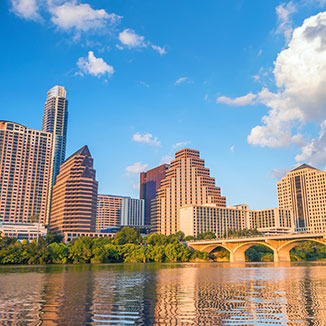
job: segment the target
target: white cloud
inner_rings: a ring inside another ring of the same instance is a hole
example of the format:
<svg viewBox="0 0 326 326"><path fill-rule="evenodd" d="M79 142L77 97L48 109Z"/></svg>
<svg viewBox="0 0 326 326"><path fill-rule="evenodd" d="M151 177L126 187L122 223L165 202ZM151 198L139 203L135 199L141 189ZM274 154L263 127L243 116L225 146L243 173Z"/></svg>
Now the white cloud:
<svg viewBox="0 0 326 326"><path fill-rule="evenodd" d="M145 47L147 47L147 45L144 41L144 37L137 34L136 34L134 30L130 29L126 29L120 33L119 34L119 39L122 44L130 48Z"/></svg>
<svg viewBox="0 0 326 326"><path fill-rule="evenodd" d="M137 162L132 165L127 167L126 170L127 172L132 173L139 173L145 171L148 166L148 164L142 164L141 162Z"/></svg>
<svg viewBox="0 0 326 326"><path fill-rule="evenodd" d="M278 147L287 146L292 143L302 146L303 138L301 134L304 130L301 129L309 122L319 121L325 117L326 101L326 94L325 90L326 82L326 12L322 12L305 20L301 26L295 29L287 48L281 51L278 55L274 65L273 73L276 85L276 91L272 92L268 88L264 88L257 94L250 95L247 104L252 104L259 103L264 105L269 108L269 113L262 118L262 124L253 128L248 138L249 143L255 145L273 147ZM312 163L312 157L318 157L317 153L314 149L323 145L323 143L319 138L323 139L323 124L321 130L321 135L317 140L313 140L313 146L304 148L305 155L299 156L296 160L302 160L309 157ZM235 100L230 99L227 104L233 105ZM246 97L242 97L241 103L245 102ZM300 134L297 132L300 128Z"/></svg>
<svg viewBox="0 0 326 326"><path fill-rule="evenodd" d="M233 152L234 152L235 146L233 144L230 148L230 151Z"/></svg>
<svg viewBox="0 0 326 326"><path fill-rule="evenodd" d="M262 49L259 50L257 55L260 56L261 56L262 52L263 53Z"/></svg>
<svg viewBox="0 0 326 326"><path fill-rule="evenodd" d="M83 58L83 57L79 58L77 64L83 74L89 74L94 76L99 77L106 74L110 77L114 72L114 68L110 65L105 62L102 58L96 58L92 50L88 52L88 56L87 58Z"/></svg>
<svg viewBox="0 0 326 326"><path fill-rule="evenodd" d="M174 157L170 156L171 155L166 155L162 157L161 162L163 164L169 164L173 159L174 161Z"/></svg>
<svg viewBox="0 0 326 326"><path fill-rule="evenodd" d="M178 142L172 145L172 148L177 149L175 148L184 147L191 144L191 142L189 141L184 141L182 142Z"/></svg>
<svg viewBox="0 0 326 326"><path fill-rule="evenodd" d="M276 12L278 20L278 26L276 32L278 34L284 34L285 37L287 42L291 39L291 36L293 31L292 24L291 15L297 12L297 8L293 1L291 1L287 3L288 4L283 3L276 7Z"/></svg>
<svg viewBox="0 0 326 326"><path fill-rule="evenodd" d="M204 101L207 101L208 99L208 93L206 93L204 97Z"/></svg>
<svg viewBox="0 0 326 326"><path fill-rule="evenodd" d="M273 169L271 172L272 177L279 180L284 177L285 177L287 173L291 171L291 170L295 168L295 166L293 166L289 168Z"/></svg>
<svg viewBox="0 0 326 326"><path fill-rule="evenodd" d="M233 106L242 106L254 104L256 97L258 96L252 93L247 93L249 94L239 97L233 99L225 96L221 96L217 98L217 103L222 103Z"/></svg>
<svg viewBox="0 0 326 326"><path fill-rule="evenodd" d="M176 80L175 85L179 85L186 82L190 82L190 79L187 77L180 77L180 78Z"/></svg>
<svg viewBox="0 0 326 326"><path fill-rule="evenodd" d="M317 138L313 139L307 144L302 147L301 151L302 152L295 157L295 158L297 162L305 162L314 166L322 166L324 169L326 166L326 120L322 122L319 136Z"/></svg>
<svg viewBox="0 0 326 326"><path fill-rule="evenodd" d="M39 8L38 0L11 0L12 8L13 11L16 15L28 20L38 20L41 18L38 12Z"/></svg>
<svg viewBox="0 0 326 326"><path fill-rule="evenodd" d="M115 14L109 14L103 9L96 10L92 8L89 4L76 4L76 2L66 2L61 5L50 5L49 10L52 15L51 20L55 25L64 30L74 30L77 32L81 31L86 32L92 29L101 29L106 27L107 23L115 24L115 23L119 22L122 17Z"/></svg>
<svg viewBox="0 0 326 326"><path fill-rule="evenodd" d="M143 135L138 132L134 134L132 138L134 142L146 143L155 146L159 146L160 144L160 142L156 136L155 138L149 133L143 134Z"/></svg>
<svg viewBox="0 0 326 326"><path fill-rule="evenodd" d="M161 55L163 55L167 53L166 49L163 47L163 48L159 46L155 45L151 45L151 47Z"/></svg>

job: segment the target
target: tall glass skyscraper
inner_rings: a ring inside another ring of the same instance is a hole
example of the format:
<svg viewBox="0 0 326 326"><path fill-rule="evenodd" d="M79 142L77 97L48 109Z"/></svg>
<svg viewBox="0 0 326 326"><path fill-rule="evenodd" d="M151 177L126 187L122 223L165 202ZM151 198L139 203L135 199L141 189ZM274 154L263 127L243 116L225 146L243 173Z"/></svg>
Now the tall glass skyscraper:
<svg viewBox="0 0 326 326"><path fill-rule="evenodd" d="M67 93L64 87L60 86L55 86L48 91L44 111L42 126L42 130L53 134L52 157L52 169L51 174L52 186L55 182L56 176L58 175L61 164L65 161L66 145L67 129L68 113L68 106Z"/></svg>

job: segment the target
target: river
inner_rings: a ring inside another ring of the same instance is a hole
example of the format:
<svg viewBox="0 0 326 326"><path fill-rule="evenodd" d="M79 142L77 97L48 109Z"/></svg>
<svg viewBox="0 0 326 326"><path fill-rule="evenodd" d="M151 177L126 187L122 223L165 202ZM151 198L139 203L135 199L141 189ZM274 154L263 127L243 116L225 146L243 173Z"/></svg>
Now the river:
<svg viewBox="0 0 326 326"><path fill-rule="evenodd" d="M251 263L239 264L217 263L186 263L182 264L126 264L47 266L26 266L0 267L0 325L44 325L48 326L83 325L268 325L326 325L326 263L291 263L277 265L273 263Z"/></svg>

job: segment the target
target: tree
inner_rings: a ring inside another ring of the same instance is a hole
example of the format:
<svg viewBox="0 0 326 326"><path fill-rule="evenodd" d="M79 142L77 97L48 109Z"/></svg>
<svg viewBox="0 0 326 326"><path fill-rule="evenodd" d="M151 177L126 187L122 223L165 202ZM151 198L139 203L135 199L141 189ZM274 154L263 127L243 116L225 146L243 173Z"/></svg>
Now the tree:
<svg viewBox="0 0 326 326"><path fill-rule="evenodd" d="M66 264L68 261L69 250L68 248L65 244L61 243L53 242L48 247L49 253L50 255L50 259L52 263L61 264Z"/></svg>
<svg viewBox="0 0 326 326"><path fill-rule="evenodd" d="M80 237L76 239L75 239L69 247L69 259L74 263L89 263L92 257L92 239L87 237Z"/></svg>
<svg viewBox="0 0 326 326"><path fill-rule="evenodd" d="M129 243L137 244L141 243L142 239L141 235L139 230L136 230L132 228L126 227L124 227L120 230L122 231L117 232L113 241L115 245L123 245Z"/></svg>

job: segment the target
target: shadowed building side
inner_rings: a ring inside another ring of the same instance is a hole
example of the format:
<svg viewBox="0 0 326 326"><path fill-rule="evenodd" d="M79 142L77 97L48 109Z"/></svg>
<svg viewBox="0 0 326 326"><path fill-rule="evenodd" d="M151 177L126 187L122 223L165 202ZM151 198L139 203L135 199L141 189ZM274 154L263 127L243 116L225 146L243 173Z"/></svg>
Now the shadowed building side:
<svg viewBox="0 0 326 326"><path fill-rule="evenodd" d="M163 164L159 166L147 171L140 174L140 199L145 200L145 218L144 225L151 225L151 205L152 201L156 198L157 191L161 185L161 181L166 177L166 173L171 166L168 164Z"/></svg>
<svg viewBox="0 0 326 326"><path fill-rule="evenodd" d="M98 187L98 183L95 179L96 172L93 166L93 159L86 145L79 150L67 159L61 167L54 186L53 191L50 221L50 230L57 232L95 232L96 224L97 195Z"/></svg>

